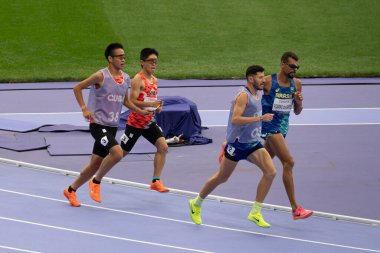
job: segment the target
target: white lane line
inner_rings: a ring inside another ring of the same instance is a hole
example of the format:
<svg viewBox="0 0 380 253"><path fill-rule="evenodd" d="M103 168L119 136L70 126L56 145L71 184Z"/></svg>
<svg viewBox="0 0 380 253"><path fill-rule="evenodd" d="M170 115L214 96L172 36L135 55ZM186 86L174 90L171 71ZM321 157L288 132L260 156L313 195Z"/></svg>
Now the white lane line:
<svg viewBox="0 0 380 253"><path fill-rule="evenodd" d="M380 121L379 123L366 122L358 123L350 123L346 122L348 123L331 123L321 124L309 123L311 124L305 123L291 123L288 125L293 126L352 126L371 125L380 125ZM214 125L212 124L208 124L206 125L202 124L202 126L209 127L227 127L227 125L225 124L218 124Z"/></svg>
<svg viewBox="0 0 380 253"><path fill-rule="evenodd" d="M18 248L5 246L4 245L0 245L0 250L1 248L4 249L16 251L22 252L33 253L40 253L42 252L27 250Z"/></svg>
<svg viewBox="0 0 380 253"><path fill-rule="evenodd" d="M75 115L79 114L82 115L82 112L47 112L43 113L0 113L0 116L19 115Z"/></svg>
<svg viewBox="0 0 380 253"><path fill-rule="evenodd" d="M289 122L291 126L295 125L304 126L345 126L350 125L354 126L359 125L380 125L380 108L311 108L309 109L304 109L304 112L300 116L291 115ZM229 110L199 110L199 114L202 120L202 126L211 127L225 127L227 124L227 120L229 116Z"/></svg>
<svg viewBox="0 0 380 253"><path fill-rule="evenodd" d="M257 232L245 230L226 227L204 224L200 226L207 227L222 230L236 232L259 235L276 238L282 239L302 242L320 245L335 247L340 248L344 248L357 250L371 252L376 252L380 253L380 250L364 248L344 245L340 244L328 243L319 241L309 240L297 238L278 235ZM196 226L192 222L188 221L181 220L163 217L133 212L122 210L90 205L86 204L82 204L82 206L114 212L128 214L145 217L162 220L171 221L175 222L180 223L190 224ZM0 188L0 191L5 192L31 197L49 200L59 202L63 202L67 203L67 201L36 195L13 191Z"/></svg>
<svg viewBox="0 0 380 253"><path fill-rule="evenodd" d="M42 227L49 228L66 231L78 233L88 235L106 238L132 242L137 243L149 245L182 250L187 251L205 253L213 253L213 252L194 249L164 244L157 243L146 241L132 239L128 238L109 235L91 232L80 230L51 225L39 223L23 220L0 216L0 219L3 220L15 222Z"/></svg>
<svg viewBox="0 0 380 253"><path fill-rule="evenodd" d="M380 108L380 107L376 107L366 108L362 107L364 108L304 108L303 111L313 110L320 111L330 110L334 111L345 110L379 110ZM216 109L212 110L202 109L197 111L208 112L229 112L229 109Z"/></svg>

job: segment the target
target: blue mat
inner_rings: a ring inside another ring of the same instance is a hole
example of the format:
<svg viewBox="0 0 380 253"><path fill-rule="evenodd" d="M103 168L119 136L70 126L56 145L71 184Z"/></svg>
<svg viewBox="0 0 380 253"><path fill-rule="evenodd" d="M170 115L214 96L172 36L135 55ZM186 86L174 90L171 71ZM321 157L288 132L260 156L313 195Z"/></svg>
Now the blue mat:
<svg viewBox="0 0 380 253"><path fill-rule="evenodd" d="M68 133L58 133L44 138L49 146L48 151L51 156L81 155L91 155L94 141L90 133L76 132L72 132ZM156 152L155 146L148 142L145 138L141 137L136 144L130 153L133 154L152 154ZM124 131L119 131L117 135L117 140L119 140L121 135Z"/></svg>

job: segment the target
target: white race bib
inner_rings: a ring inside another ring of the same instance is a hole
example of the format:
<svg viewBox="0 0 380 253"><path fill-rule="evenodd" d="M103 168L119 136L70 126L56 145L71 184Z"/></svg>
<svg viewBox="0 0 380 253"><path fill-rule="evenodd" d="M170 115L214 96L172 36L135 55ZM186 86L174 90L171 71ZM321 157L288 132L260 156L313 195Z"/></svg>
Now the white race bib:
<svg viewBox="0 0 380 253"><path fill-rule="evenodd" d="M275 98L274 101L272 109L274 111L279 111L281 112L290 113L290 112L292 108L293 103L293 99L283 99Z"/></svg>
<svg viewBox="0 0 380 253"><path fill-rule="evenodd" d="M157 101L157 97L145 97L144 100L144 102L152 102ZM152 111L156 110L156 108L154 107L143 107L145 108Z"/></svg>

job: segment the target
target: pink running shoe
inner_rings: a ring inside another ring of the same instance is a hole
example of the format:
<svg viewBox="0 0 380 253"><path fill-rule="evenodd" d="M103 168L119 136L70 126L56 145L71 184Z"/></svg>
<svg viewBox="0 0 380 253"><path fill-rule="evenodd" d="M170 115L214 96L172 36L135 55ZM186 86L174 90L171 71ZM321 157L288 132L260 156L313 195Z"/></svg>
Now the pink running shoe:
<svg viewBox="0 0 380 253"><path fill-rule="evenodd" d="M220 164L225 153L225 151L224 150L227 143L228 142L223 142L222 147L222 149L219 155L218 160L219 158L219 162Z"/></svg>
<svg viewBox="0 0 380 253"><path fill-rule="evenodd" d="M304 219L310 217L313 213L314 212L310 210L306 210L304 209L300 206L298 206L296 210L292 212L293 219L295 220Z"/></svg>

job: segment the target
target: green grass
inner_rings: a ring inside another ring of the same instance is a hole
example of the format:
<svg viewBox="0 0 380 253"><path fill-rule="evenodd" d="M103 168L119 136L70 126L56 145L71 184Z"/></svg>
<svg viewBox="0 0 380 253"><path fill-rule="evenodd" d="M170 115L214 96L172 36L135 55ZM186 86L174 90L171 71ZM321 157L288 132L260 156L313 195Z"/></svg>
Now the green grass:
<svg viewBox="0 0 380 253"><path fill-rule="evenodd" d="M298 76L305 77L349 76L380 76L380 5L377 0L325 0L287 1L269 0L265 1L241 0L226 1L214 0L195 0L189 1L159 0L155 1L149 0L129 1L123 0L86 0L80 1L68 0L64 1L54 0L0 0L1 7L0 12L0 82L53 81L65 81L80 80L107 64L103 55L104 49L108 43L117 41L123 43L126 49L128 62L126 70L132 76L140 69L138 62L139 52L144 47L154 47L160 51L160 60L157 77L172 79L195 78L206 79L243 78L246 67L252 64L262 64L268 73L278 71L280 54L289 50L296 52L300 57L301 68Z"/></svg>

